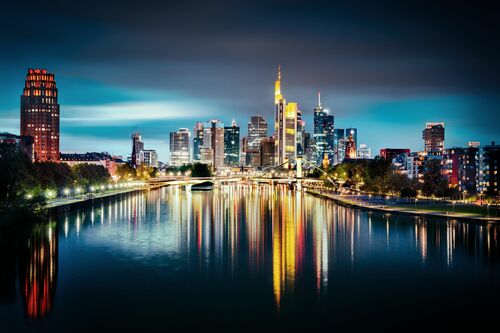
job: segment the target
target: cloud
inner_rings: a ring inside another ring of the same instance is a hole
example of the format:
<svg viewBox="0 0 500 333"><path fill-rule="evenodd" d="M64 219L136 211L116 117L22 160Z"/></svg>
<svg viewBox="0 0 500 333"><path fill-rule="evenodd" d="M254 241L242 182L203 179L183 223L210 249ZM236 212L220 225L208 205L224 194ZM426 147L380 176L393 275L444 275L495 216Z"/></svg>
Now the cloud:
<svg viewBox="0 0 500 333"><path fill-rule="evenodd" d="M212 109L208 105L204 107L200 105L177 102L171 102L159 101L155 102L137 101L131 102L115 103L95 105L61 105L61 121L68 123L76 122L80 126L118 126L138 122L155 120L200 119L209 119L206 117L214 117L219 114Z"/></svg>

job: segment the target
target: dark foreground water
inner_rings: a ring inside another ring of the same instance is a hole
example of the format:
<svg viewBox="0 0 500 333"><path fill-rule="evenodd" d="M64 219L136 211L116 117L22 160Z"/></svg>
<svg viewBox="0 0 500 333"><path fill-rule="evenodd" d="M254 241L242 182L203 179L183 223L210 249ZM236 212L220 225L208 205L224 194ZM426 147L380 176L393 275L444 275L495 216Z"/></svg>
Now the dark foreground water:
<svg viewBox="0 0 500 333"><path fill-rule="evenodd" d="M232 186L209 192L187 192L173 188L165 188L147 193L128 195L84 207L56 218L52 224L27 230L1 231L0 332L45 331L49 332L134 331L235 331L371 331L406 330L418 328L429 330L471 327L478 330L492 323L496 326L500 305L500 226L495 226L376 214L341 207L322 199L277 188L263 187L256 189Z"/></svg>

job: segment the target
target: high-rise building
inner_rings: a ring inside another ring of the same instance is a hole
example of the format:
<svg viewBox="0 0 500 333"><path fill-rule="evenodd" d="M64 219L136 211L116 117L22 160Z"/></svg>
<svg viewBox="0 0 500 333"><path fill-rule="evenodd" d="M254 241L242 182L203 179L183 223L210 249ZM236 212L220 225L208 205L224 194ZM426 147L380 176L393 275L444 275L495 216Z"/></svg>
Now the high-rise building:
<svg viewBox="0 0 500 333"><path fill-rule="evenodd" d="M424 150L427 152L443 152L444 148L445 133L444 122L435 122L431 123L427 123L422 135L424 142Z"/></svg>
<svg viewBox="0 0 500 333"><path fill-rule="evenodd" d="M141 154L142 159L142 163L147 166L153 167L154 168L158 168L158 155L156 151L157 150L143 150Z"/></svg>
<svg viewBox="0 0 500 333"><path fill-rule="evenodd" d="M142 137L139 132L136 132L131 135L132 142L132 146L131 163L132 167L136 168L140 165L142 160L141 155L141 153L144 149L144 144L142 141Z"/></svg>
<svg viewBox="0 0 500 333"><path fill-rule="evenodd" d="M175 166L180 166L185 165L190 163L190 133L189 129L185 128L181 128L176 132L170 132L170 165Z"/></svg>
<svg viewBox="0 0 500 333"><path fill-rule="evenodd" d="M275 157L275 151L274 153L275 145L275 141L273 137L265 137L267 138L263 138L260 142L260 166L263 167L267 167L275 165L274 159Z"/></svg>
<svg viewBox="0 0 500 333"><path fill-rule="evenodd" d="M362 159L371 159L371 149L365 144L359 144L357 151L357 158Z"/></svg>
<svg viewBox="0 0 500 333"><path fill-rule="evenodd" d="M302 112L299 108L299 110L297 110L297 120L296 149L296 154L302 157L305 153L305 144L306 146L305 137L305 122L302 117Z"/></svg>
<svg viewBox="0 0 500 333"><path fill-rule="evenodd" d="M480 193L487 194L493 196L499 196L500 178L500 174L499 170L500 162L500 146L492 142L491 145L482 146L479 148L477 181L478 187L477 191Z"/></svg>
<svg viewBox="0 0 500 333"><path fill-rule="evenodd" d="M218 120L211 120L204 124L203 135L202 163L210 164L217 168L224 166L224 127L223 123ZM209 157L212 157L210 162Z"/></svg>
<svg viewBox="0 0 500 333"><path fill-rule="evenodd" d="M314 110L314 138L316 146L315 148L316 152L316 161L318 164L322 164L326 153L329 163L334 163L334 147L335 143L334 120L334 116L329 114L329 110L323 107L321 103L321 95L318 91L318 104Z"/></svg>
<svg viewBox="0 0 500 333"><path fill-rule="evenodd" d="M275 83L275 152L276 158L275 162L277 165L281 165L296 157L296 142L297 120L298 104L293 102L287 103L281 92L281 72L279 67L278 69L278 78Z"/></svg>
<svg viewBox="0 0 500 333"><path fill-rule="evenodd" d="M21 98L20 121L20 130L21 136L31 136L33 139L33 148L34 160L39 161L58 161L60 152L59 150L60 130L60 107L58 103L58 91L53 73L49 73L44 69L29 69L26 77L25 84Z"/></svg>
<svg viewBox="0 0 500 333"><path fill-rule="evenodd" d="M231 127L224 127L224 165L229 166L238 166L240 159L240 129L237 125L235 120L233 119Z"/></svg>
<svg viewBox="0 0 500 333"><path fill-rule="evenodd" d="M256 115L251 117L250 121L248 124L248 134L246 146L243 146L245 150L245 164L249 166L260 166L260 144L261 140L267 137L268 133L268 125L264 117Z"/></svg>
<svg viewBox="0 0 500 333"><path fill-rule="evenodd" d="M345 130L345 134L346 140L351 135L354 142L354 146L357 151L358 145L358 135L357 128L346 128Z"/></svg>
<svg viewBox="0 0 500 333"><path fill-rule="evenodd" d="M357 155L356 150L356 145L353 137L353 133L351 131L346 141L345 142L345 159L356 159Z"/></svg>
<svg viewBox="0 0 500 333"><path fill-rule="evenodd" d="M194 128L193 137L193 160L196 161L201 161L201 149L203 146L203 123L201 122L197 122Z"/></svg>
<svg viewBox="0 0 500 333"><path fill-rule="evenodd" d="M345 130L340 128L336 128L338 129L334 129L334 160L333 164L336 165L342 163L343 160L345 156Z"/></svg>

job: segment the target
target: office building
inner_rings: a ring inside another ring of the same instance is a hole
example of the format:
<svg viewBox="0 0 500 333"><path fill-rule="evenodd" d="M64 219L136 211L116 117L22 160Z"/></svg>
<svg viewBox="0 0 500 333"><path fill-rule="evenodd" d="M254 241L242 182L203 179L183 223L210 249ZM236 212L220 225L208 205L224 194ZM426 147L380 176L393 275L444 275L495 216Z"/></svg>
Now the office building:
<svg viewBox="0 0 500 333"><path fill-rule="evenodd" d="M240 129L237 125L234 119L230 127L224 127L224 166L238 166L240 161Z"/></svg>
<svg viewBox="0 0 500 333"><path fill-rule="evenodd" d="M176 132L170 132L170 165L175 166L180 166L185 165L190 163L190 133L189 129L185 128L181 128Z"/></svg>
<svg viewBox="0 0 500 333"><path fill-rule="evenodd" d="M365 144L359 144L357 151L357 158L360 159L371 159L371 149Z"/></svg>
<svg viewBox="0 0 500 333"><path fill-rule="evenodd" d="M142 137L139 132L136 132L131 135L132 143L131 165L132 167L137 168L141 163L142 162L141 153L144 149L144 144L142 141Z"/></svg>
<svg viewBox="0 0 500 333"><path fill-rule="evenodd" d="M201 149L203 146L203 123L201 122L197 122L194 128L193 137L193 161L197 161L197 162L201 161Z"/></svg>
<svg viewBox="0 0 500 333"><path fill-rule="evenodd" d="M21 98L20 123L20 132L21 136L31 136L33 139L33 155L35 161L59 161L60 119L60 107L58 103L58 90L56 86L56 82L52 73L48 73L45 69L29 69L26 77L25 84Z"/></svg>
<svg viewBox="0 0 500 333"><path fill-rule="evenodd" d="M250 121L248 124L248 136L246 142L246 144L242 146L245 151L245 165L250 166L260 166L260 146L261 140L267 137L268 133L268 126L267 122L263 116L256 115L251 117Z"/></svg>
<svg viewBox="0 0 500 333"><path fill-rule="evenodd" d="M29 136L20 136L13 134L4 132L0 134L0 143L4 143L11 144L16 146L31 160L33 160L33 137Z"/></svg>
<svg viewBox="0 0 500 333"><path fill-rule="evenodd" d="M157 150L143 150L141 153L141 161L144 165L155 168L158 168L158 155L156 151Z"/></svg>
<svg viewBox="0 0 500 333"><path fill-rule="evenodd" d="M443 152L444 148L445 133L444 122L435 122L431 123L427 123L422 135L424 142L424 150L427 152Z"/></svg>
<svg viewBox="0 0 500 333"><path fill-rule="evenodd" d="M478 178L477 182L478 186L477 192L491 196L499 196L499 186L500 182L499 175L500 151L500 146L492 142L491 144L479 147L478 156Z"/></svg>
<svg viewBox="0 0 500 333"><path fill-rule="evenodd" d="M329 114L329 110L321 105L321 94L318 92L318 104L314 110L313 114L314 118L314 126L313 133L315 145L316 161L319 164L323 164L324 157L326 153L329 163L334 163L335 145L334 116Z"/></svg>
<svg viewBox="0 0 500 333"><path fill-rule="evenodd" d="M281 72L279 67L278 69L278 78L275 82L275 153L276 157L275 162L278 165L282 165L296 157L296 140L297 122L298 104L293 102L287 103L281 91Z"/></svg>
<svg viewBox="0 0 500 333"><path fill-rule="evenodd" d="M224 163L224 127L223 123L218 120L210 120L204 124L203 133L203 148L201 151L202 159L202 163L210 164L217 168L223 167Z"/></svg>
<svg viewBox="0 0 500 333"><path fill-rule="evenodd" d="M273 137L267 137L260 140L260 166L263 167L267 167L275 165L275 160L274 162L275 156L275 141Z"/></svg>

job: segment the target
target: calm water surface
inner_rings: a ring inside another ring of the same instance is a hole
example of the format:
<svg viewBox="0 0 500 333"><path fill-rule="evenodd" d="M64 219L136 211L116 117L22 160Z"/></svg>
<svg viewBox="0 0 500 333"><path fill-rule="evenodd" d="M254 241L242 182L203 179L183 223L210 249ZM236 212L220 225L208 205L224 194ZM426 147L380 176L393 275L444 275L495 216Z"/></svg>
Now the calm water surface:
<svg viewBox="0 0 500 333"><path fill-rule="evenodd" d="M409 328L444 329L469 327L480 329L497 320L500 307L500 226L385 215L354 210L305 194L297 194L282 188L231 186L208 192L187 192L173 187L139 194L132 194L85 206L56 218L52 224L21 231L1 231L0 332L44 331L49 332L134 331L249 331L290 330L313 331L405 330Z"/></svg>

